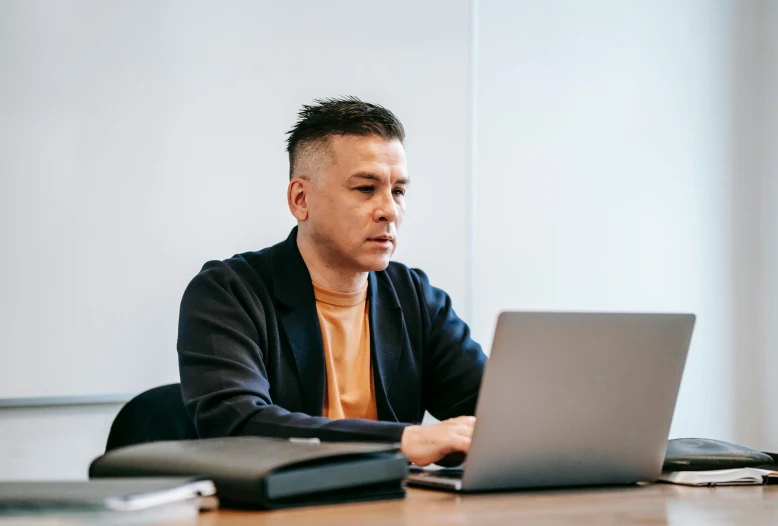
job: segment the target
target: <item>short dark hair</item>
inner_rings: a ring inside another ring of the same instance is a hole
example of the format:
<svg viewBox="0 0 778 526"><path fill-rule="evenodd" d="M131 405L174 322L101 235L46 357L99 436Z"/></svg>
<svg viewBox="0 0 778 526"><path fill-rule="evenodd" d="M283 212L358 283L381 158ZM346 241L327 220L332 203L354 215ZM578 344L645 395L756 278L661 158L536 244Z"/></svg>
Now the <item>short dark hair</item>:
<svg viewBox="0 0 778 526"><path fill-rule="evenodd" d="M317 99L310 105L304 105L298 114L298 119L294 126L287 133L287 151L289 155L289 171L291 179L300 150L306 146L325 139L332 135L354 135L365 136L376 135L386 140L398 139L401 143L405 137L404 127L400 121L392 112L380 105L365 102L354 96Z"/></svg>

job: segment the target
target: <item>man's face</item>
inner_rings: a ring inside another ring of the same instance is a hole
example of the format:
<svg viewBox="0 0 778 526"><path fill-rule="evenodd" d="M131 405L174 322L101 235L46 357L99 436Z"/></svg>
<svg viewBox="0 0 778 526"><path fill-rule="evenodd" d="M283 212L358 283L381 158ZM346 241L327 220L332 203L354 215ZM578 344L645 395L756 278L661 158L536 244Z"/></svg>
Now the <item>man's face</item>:
<svg viewBox="0 0 778 526"><path fill-rule="evenodd" d="M329 153L322 156L324 163L310 188L307 200L309 214L307 227L312 239L328 262L346 271L367 272L385 270L395 250L399 230L405 211L405 194L409 183L404 149L399 140L385 140L378 136L335 135L329 138Z"/></svg>

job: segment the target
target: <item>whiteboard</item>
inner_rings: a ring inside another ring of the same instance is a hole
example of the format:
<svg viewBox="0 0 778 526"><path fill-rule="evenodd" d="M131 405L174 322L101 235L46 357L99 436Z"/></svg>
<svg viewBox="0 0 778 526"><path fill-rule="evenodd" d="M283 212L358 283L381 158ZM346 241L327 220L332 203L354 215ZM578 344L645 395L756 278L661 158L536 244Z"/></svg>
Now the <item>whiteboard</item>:
<svg viewBox="0 0 778 526"><path fill-rule="evenodd" d="M470 1L398 1L389 5L358 2L204 2L141 1L130 2L10 0L0 3L0 359L0 398L78 396L133 393L178 379L176 341L179 302L186 285L206 261L268 246L284 239L294 224L285 202L288 170L284 139L300 105L318 97L351 94L386 105L404 121L408 135L406 146L412 183L408 200L409 208L396 259L426 269L433 283L449 291L459 312L465 310L465 256L468 96Z"/></svg>

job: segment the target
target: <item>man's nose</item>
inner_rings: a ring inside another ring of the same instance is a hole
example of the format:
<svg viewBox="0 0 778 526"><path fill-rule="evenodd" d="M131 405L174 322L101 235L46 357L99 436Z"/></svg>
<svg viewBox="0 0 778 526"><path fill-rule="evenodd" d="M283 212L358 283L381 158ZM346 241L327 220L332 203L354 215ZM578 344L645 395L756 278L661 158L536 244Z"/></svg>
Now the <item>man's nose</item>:
<svg viewBox="0 0 778 526"><path fill-rule="evenodd" d="M374 214L374 220L381 222L394 222L397 218L398 215L397 206L392 195L391 191L385 194L382 194L379 202Z"/></svg>

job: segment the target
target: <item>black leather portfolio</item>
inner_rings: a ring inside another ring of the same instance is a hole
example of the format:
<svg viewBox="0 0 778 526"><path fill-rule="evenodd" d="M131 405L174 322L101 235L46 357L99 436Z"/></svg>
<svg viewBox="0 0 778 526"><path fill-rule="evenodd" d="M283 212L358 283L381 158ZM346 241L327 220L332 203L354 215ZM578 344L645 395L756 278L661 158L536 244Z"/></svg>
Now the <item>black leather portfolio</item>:
<svg viewBox="0 0 778 526"><path fill-rule="evenodd" d="M712 439L690 438L681 438L668 440L666 457L663 468L663 472L717 470L755 467L773 464L773 458L767 454L742 445Z"/></svg>
<svg viewBox="0 0 778 526"><path fill-rule="evenodd" d="M403 482L408 472L408 459L399 452L399 444L319 442L315 440L278 439L254 437L231 437L209 439L147 443L113 450L94 460L89 469L90 478L111 477L190 476L205 476L214 482L222 507L274 509L284 507L404 497L405 492Z"/></svg>

